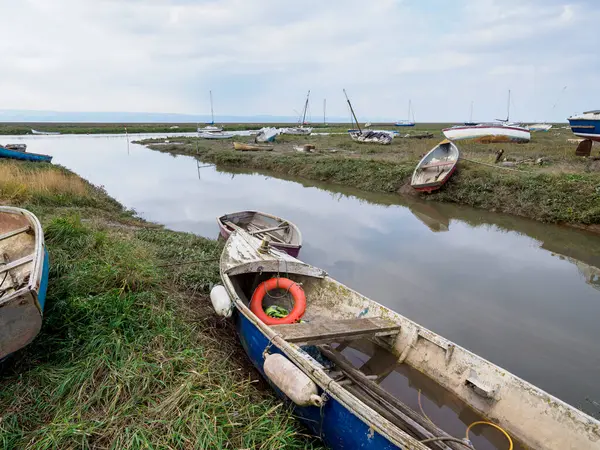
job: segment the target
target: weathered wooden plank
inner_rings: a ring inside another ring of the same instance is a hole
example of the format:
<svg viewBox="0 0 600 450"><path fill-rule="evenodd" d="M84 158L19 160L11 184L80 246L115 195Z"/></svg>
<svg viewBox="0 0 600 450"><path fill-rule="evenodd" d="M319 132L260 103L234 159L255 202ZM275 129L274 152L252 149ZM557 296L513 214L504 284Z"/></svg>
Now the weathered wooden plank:
<svg viewBox="0 0 600 450"><path fill-rule="evenodd" d="M419 168L421 169L432 168L437 167L448 166L456 164L456 161L444 161L440 162L437 162L424 165Z"/></svg>
<svg viewBox="0 0 600 450"><path fill-rule="evenodd" d="M30 262L34 259L34 255L32 254L7 264L4 266L0 267L0 274Z"/></svg>
<svg viewBox="0 0 600 450"><path fill-rule="evenodd" d="M377 318L358 318L360 319L335 320L320 322L314 322L279 325L271 327L288 342L300 343L317 342L330 342L352 338L376 335L395 334L400 330L400 326L395 323L385 319Z"/></svg>
<svg viewBox="0 0 600 450"><path fill-rule="evenodd" d="M254 230L249 232L252 235L263 233L267 233L269 232L281 230L289 228L289 224L286 223L275 227Z"/></svg>
<svg viewBox="0 0 600 450"><path fill-rule="evenodd" d="M24 227L10 231L0 235L0 241L22 233L28 231L32 228L29 225Z"/></svg>

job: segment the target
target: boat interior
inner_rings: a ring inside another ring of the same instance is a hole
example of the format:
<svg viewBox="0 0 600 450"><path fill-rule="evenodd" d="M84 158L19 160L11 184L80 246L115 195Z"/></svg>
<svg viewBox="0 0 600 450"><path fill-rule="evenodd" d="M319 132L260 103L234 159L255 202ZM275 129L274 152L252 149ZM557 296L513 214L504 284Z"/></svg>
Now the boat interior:
<svg viewBox="0 0 600 450"><path fill-rule="evenodd" d="M0 359L24 346L32 340L38 332L41 326L41 315L36 302L28 288L36 262L36 242L35 229L26 216L18 213L0 211Z"/></svg>
<svg viewBox="0 0 600 450"><path fill-rule="evenodd" d="M425 185L437 182L443 180L446 175L450 172L456 163L458 158L458 153L453 143L445 142L438 145L435 151L431 152L421 163L415 172L412 181L412 185Z"/></svg>
<svg viewBox="0 0 600 450"><path fill-rule="evenodd" d="M260 239L267 237L275 244L301 245L301 236L296 226L282 219L276 217L253 211L242 212L225 215L219 218L219 221L225 225L232 231L238 228L242 228L252 235Z"/></svg>
<svg viewBox="0 0 600 450"><path fill-rule="evenodd" d="M310 276L282 271L240 274L229 276L239 298L248 306L253 293L260 283L276 276L288 278L300 284L306 295L307 307L300 323L270 326L285 340L296 345L320 365L332 379L339 382L344 388L406 433L420 441L437 436L465 437L466 429L471 423L488 420L453 393L402 359L402 350L395 341L403 325L393 317L388 309L338 283L329 277ZM482 426L474 428L468 435L476 450L496 450L509 448L507 438L495 428ZM291 311L294 302L284 289L275 289L264 296L263 309L276 305ZM432 441L428 446L433 449L465 449L464 444L448 442ZM422 350L427 351L437 346L428 341ZM526 449L512 437L515 449ZM267 262L265 270L270 269ZM285 269L283 265L277 269Z"/></svg>

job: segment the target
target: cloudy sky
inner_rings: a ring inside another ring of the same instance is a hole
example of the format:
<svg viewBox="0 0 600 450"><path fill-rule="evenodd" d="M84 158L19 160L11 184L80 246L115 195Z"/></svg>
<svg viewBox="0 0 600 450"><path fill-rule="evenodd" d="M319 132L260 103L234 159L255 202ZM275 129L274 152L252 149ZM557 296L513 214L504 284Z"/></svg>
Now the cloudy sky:
<svg viewBox="0 0 600 450"><path fill-rule="evenodd" d="M600 20L599 0L313 0L294 2L276 0L0 0L3 37L0 41L0 109L31 109L69 111L121 111L209 113L208 90L214 91L216 115L293 115L301 109L307 90L311 90L311 119L322 120L322 99L327 98L328 115L348 117L342 89L346 87L361 120L406 119L408 99L412 99L416 121L459 121L468 119L470 104L474 100L475 120L489 120L506 115L507 89L512 89L512 119L561 121L573 113L600 108L600 66L598 24Z"/></svg>

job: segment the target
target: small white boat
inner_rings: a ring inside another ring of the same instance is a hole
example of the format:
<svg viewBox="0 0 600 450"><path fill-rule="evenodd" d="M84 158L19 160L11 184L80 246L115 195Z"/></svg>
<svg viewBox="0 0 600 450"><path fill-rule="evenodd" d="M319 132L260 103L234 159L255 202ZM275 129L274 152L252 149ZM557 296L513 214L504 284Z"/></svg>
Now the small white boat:
<svg viewBox="0 0 600 450"><path fill-rule="evenodd" d="M214 140L223 139L229 139L234 137L235 135L231 133L223 132L198 132L198 137L205 139L210 139Z"/></svg>
<svg viewBox="0 0 600 450"><path fill-rule="evenodd" d="M535 132L540 131L545 132L549 131L552 127L552 124L542 123L538 123L530 125L529 125L524 128L528 128L527 129L532 132Z"/></svg>
<svg viewBox="0 0 600 450"><path fill-rule="evenodd" d="M530 130L522 127L502 124L481 124L474 126L456 126L442 130L445 137L452 141L470 139L476 140L481 143L496 143L511 142L522 143L529 142L531 138Z"/></svg>
<svg viewBox="0 0 600 450"><path fill-rule="evenodd" d="M382 131L350 131L349 134L352 140L356 142L365 143L371 143L384 145L388 145L392 142L394 134L390 132Z"/></svg>
<svg viewBox="0 0 600 450"><path fill-rule="evenodd" d="M333 449L364 448L379 450L397 448L418 450L474 448L526 448L546 450L581 449L598 449L600 444L600 422L539 388L434 332L342 284L317 267L308 264L275 249L243 230L235 229L226 243L220 261L221 285L211 290L211 300L217 314L233 318L242 345L252 363L276 390L276 394L294 406L294 415L303 421L311 433L321 436L325 445ZM397 371L412 372L426 396L428 390L437 391L436 399L448 399L443 409L465 423L462 436L473 440L474 444L451 436L410 406L396 398L383 382L388 375ZM366 355L356 367L347 359L352 352L344 351L349 346ZM273 316L268 310L280 307L291 310L288 315ZM497 439L503 439L499 446L493 444Z"/></svg>
<svg viewBox="0 0 600 450"><path fill-rule="evenodd" d="M258 143L272 142L276 139L275 138L279 133L277 129L273 127L265 127L261 129L260 129L256 135L255 140Z"/></svg>
<svg viewBox="0 0 600 450"><path fill-rule="evenodd" d="M60 132L39 131L38 130L31 129L31 133L35 135L60 135Z"/></svg>
<svg viewBox="0 0 600 450"><path fill-rule="evenodd" d="M411 180L411 186L418 191L430 192L438 189L447 182L454 172L456 168L460 154L457 146L452 141L444 140L435 147L423 157L416 167Z"/></svg>
<svg viewBox="0 0 600 450"><path fill-rule="evenodd" d="M292 127L284 128L280 131L284 134L293 135L310 135L312 132L313 128L311 127L297 126L299 127Z"/></svg>
<svg viewBox="0 0 600 450"><path fill-rule="evenodd" d="M222 132L223 130L223 128L218 126L211 125L207 125L207 126L200 128L199 126L197 130L199 133L208 132Z"/></svg>

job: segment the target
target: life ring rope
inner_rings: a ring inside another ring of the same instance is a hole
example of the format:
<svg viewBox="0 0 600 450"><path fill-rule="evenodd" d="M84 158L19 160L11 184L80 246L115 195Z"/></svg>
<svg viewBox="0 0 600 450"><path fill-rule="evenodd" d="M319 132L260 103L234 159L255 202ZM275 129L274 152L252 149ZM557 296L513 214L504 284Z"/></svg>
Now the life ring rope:
<svg viewBox="0 0 600 450"><path fill-rule="evenodd" d="M304 314L306 307L306 297L302 288L298 283L286 278L275 277L265 281L258 285L253 294L250 303L250 310L265 324L270 325L291 324L297 322ZM268 292L275 289L286 289L286 294L272 298L281 298L290 293L294 301L294 306L291 312L286 317L280 318L271 317L266 314L263 308L263 301Z"/></svg>

